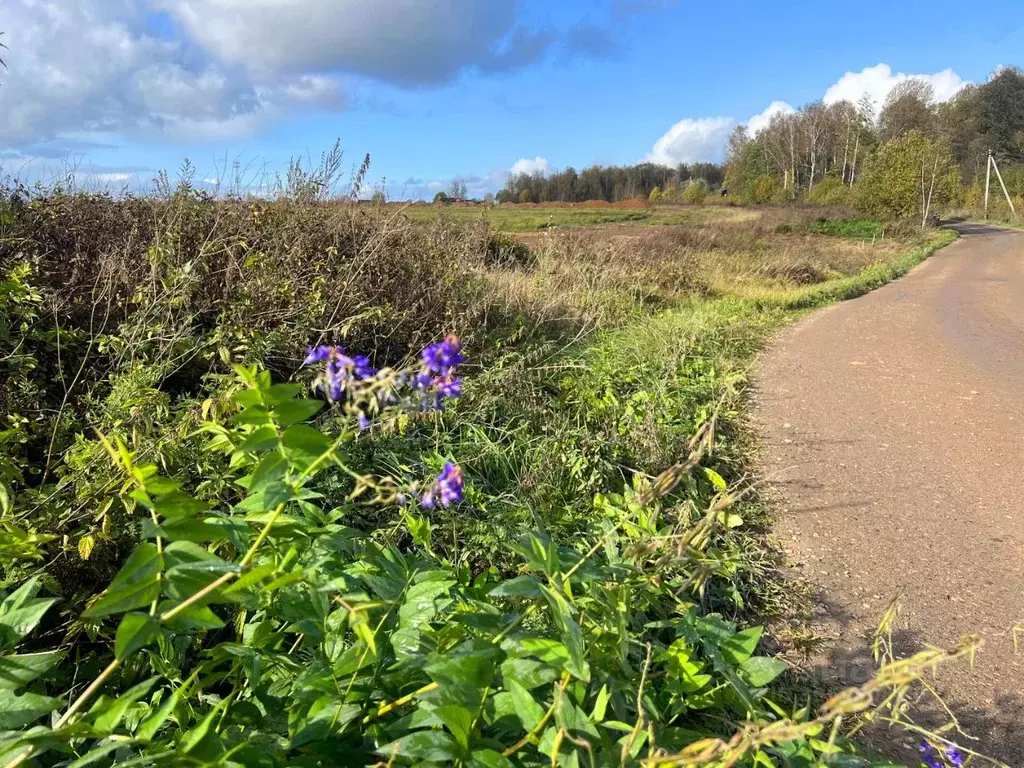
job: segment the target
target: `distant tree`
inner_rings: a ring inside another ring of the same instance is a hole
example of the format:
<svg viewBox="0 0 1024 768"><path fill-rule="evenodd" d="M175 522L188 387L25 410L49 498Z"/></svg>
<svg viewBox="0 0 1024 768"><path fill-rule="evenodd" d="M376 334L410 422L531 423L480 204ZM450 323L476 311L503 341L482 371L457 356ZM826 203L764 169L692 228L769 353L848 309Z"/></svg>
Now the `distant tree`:
<svg viewBox="0 0 1024 768"><path fill-rule="evenodd" d="M451 180L449 187L449 197L455 200L464 200L468 198L467 183L462 179L457 177Z"/></svg>
<svg viewBox="0 0 1024 768"><path fill-rule="evenodd" d="M843 204L848 202L850 191L841 178L834 174L830 174L823 179L808 193L807 200L812 203L827 204Z"/></svg>
<svg viewBox="0 0 1024 768"><path fill-rule="evenodd" d="M496 199L499 204L511 203L515 199L511 191L507 189L502 189L498 194Z"/></svg>
<svg viewBox="0 0 1024 768"><path fill-rule="evenodd" d="M910 78L893 87L886 98L879 118L879 133L881 141L890 141L915 130L925 136L934 136L937 125L934 103L935 99L933 86L920 78Z"/></svg>
<svg viewBox="0 0 1024 768"><path fill-rule="evenodd" d="M992 150L1000 163L1024 162L1024 149L1017 139L1017 133L1024 131L1024 70L1014 67L1004 67L997 72L984 84L978 88L978 110L981 127L983 151Z"/></svg>
<svg viewBox="0 0 1024 768"><path fill-rule="evenodd" d="M489 192L484 195L483 201L487 205L493 205L495 201L495 197L494 193Z"/></svg>
<svg viewBox="0 0 1024 768"><path fill-rule="evenodd" d="M443 191L438 191L434 197L433 202L436 204L447 204L451 203L451 199L448 194Z"/></svg>
<svg viewBox="0 0 1024 768"><path fill-rule="evenodd" d="M708 186L703 179L693 179L682 192L682 200L687 203L699 205L703 203L709 194Z"/></svg>
<svg viewBox="0 0 1024 768"><path fill-rule="evenodd" d="M651 190L648 198L650 202L656 202L660 200L662 196L662 192L660 186L654 186Z"/></svg>
<svg viewBox="0 0 1024 768"><path fill-rule="evenodd" d="M532 197L529 189L525 188L520 191L518 198L518 203L532 203Z"/></svg>
<svg viewBox="0 0 1024 768"><path fill-rule="evenodd" d="M375 204L382 205L387 202L386 192L383 188L379 188L374 191L372 198L372 202Z"/></svg>
<svg viewBox="0 0 1024 768"><path fill-rule="evenodd" d="M746 196L748 202L755 204L764 204L772 202L776 194L775 182L772 176L768 175L764 175L747 187Z"/></svg>

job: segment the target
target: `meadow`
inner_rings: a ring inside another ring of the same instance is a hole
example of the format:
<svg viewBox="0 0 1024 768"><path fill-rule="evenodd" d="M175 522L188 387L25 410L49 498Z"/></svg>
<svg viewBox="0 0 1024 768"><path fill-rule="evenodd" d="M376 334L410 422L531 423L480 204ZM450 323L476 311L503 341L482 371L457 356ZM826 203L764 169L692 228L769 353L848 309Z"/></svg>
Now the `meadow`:
<svg viewBox="0 0 1024 768"><path fill-rule="evenodd" d="M305 186L276 201L212 199L184 183L150 199L8 190L0 201L0 559L3 570L0 765L602 765L807 765L827 758L848 765L888 765L857 748L850 724L877 714L900 719L899 698L943 653L893 661L863 687L814 704L781 657L800 650L787 620L801 605L769 536L770 518L749 479L751 449L742 414L750 364L769 335L810 308L857 295L901 274L953 238L952 232L873 224L839 207L451 207L348 204L320 200Z"/></svg>

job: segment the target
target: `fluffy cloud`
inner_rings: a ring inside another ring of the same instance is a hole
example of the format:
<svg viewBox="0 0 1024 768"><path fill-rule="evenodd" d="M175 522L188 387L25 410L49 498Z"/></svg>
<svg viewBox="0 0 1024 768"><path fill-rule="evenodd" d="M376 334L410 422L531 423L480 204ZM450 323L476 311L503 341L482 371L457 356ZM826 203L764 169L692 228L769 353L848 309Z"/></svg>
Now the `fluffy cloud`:
<svg viewBox="0 0 1024 768"><path fill-rule="evenodd" d="M755 135L768 127L773 117L779 114L793 114L796 110L789 103L782 101L773 101L767 108L760 113L751 117L746 123L750 133Z"/></svg>
<svg viewBox="0 0 1024 768"><path fill-rule="evenodd" d="M421 85L447 81L469 65L487 69L506 69L531 63L545 53L553 38L546 32L531 33L517 26L518 0L332 0L155 0L156 4L178 21L192 39L220 60L240 64L255 72L348 71L404 85Z"/></svg>
<svg viewBox="0 0 1024 768"><path fill-rule="evenodd" d="M526 174L531 175L538 172L545 173L549 170L549 164L547 159L539 156L533 159L525 158L521 158L514 163L509 172L512 175Z"/></svg>
<svg viewBox="0 0 1024 768"><path fill-rule="evenodd" d="M677 164L720 159L724 147L730 133L735 125L735 120L727 117L707 117L696 119L686 118L673 125L665 135L658 139L646 159L649 162L672 166Z"/></svg>
<svg viewBox="0 0 1024 768"><path fill-rule="evenodd" d="M918 79L926 81L933 87L936 99L941 103L950 100L968 83L950 68L931 74L915 74L893 73L889 65L881 63L872 67L867 67L859 72L847 72L825 92L824 102L828 104L843 100L847 100L856 104L864 94L868 95L875 104L876 114L880 111L889 92L898 84L909 79Z"/></svg>
<svg viewBox="0 0 1024 768"><path fill-rule="evenodd" d="M4 8L8 67L0 93L0 143L58 155L69 151L58 136L134 135L161 132L178 135L225 137L247 132L284 111L314 106L337 106L344 100L338 83L326 77L301 73L254 78L241 67L206 56L183 41L170 40L148 33L146 9L136 0L7 0Z"/></svg>

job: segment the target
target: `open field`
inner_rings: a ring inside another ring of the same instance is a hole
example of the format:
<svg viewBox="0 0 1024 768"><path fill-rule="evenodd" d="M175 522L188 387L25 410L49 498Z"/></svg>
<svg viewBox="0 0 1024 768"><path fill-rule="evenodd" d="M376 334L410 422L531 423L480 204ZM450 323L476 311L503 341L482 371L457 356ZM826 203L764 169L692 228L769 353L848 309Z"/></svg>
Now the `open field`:
<svg viewBox="0 0 1024 768"><path fill-rule="evenodd" d="M738 221L751 218L750 210L727 206L648 206L641 202L631 206L609 205L597 207L557 205L539 205L463 206L459 205L445 206L420 204L397 206L411 220L425 223L433 221L442 216L461 221L473 222L483 220L496 230L514 232L539 231L553 228L584 227L615 223L652 226L697 224L708 221Z"/></svg>
<svg viewBox="0 0 1024 768"><path fill-rule="evenodd" d="M760 642L758 625L786 615L796 600L764 531L768 517L744 481L750 468L742 413L748 366L770 334L809 308L860 294L898 276L952 238L952 233L893 227L873 243L873 227L826 208L494 209L485 220L469 209L213 200L183 188L165 200L56 195L6 203L0 225L0 409L3 415L3 579L57 599L37 606L39 631L24 647L68 655L35 683L31 724L69 700L97 706L90 731L41 728L54 739L8 744L46 759L82 756L112 735L121 760L159 748L175 755L194 748L193 729L223 722L202 759L289 766L346 755L361 765L397 753L399 764L456 762L502 750L540 766L564 716L576 718L565 759L635 764L642 753L633 725L652 718L642 754L674 755L701 739L728 738L747 721L768 729L790 714L807 728L793 737L812 756L829 747L807 735L836 721L833 711L810 723L777 651L797 652L791 629ZM133 697L131 721L98 717L120 695ZM303 366L308 346L342 344L360 363L327 349ZM338 385L332 404L309 385ZM462 343L441 348L427 346L454 332ZM171 696L181 703L172 719L159 708ZM765 760L783 748L764 743ZM855 750L836 731L837 748Z"/></svg>

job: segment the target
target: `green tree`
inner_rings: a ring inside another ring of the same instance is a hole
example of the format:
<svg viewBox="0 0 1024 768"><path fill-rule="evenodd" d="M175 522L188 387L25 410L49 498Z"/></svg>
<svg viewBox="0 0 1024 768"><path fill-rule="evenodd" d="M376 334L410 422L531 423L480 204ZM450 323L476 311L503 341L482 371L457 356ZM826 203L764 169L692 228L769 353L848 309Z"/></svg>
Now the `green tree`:
<svg viewBox="0 0 1024 768"><path fill-rule="evenodd" d="M702 179L695 179L690 182L683 191L682 196L683 201L692 204L698 205L703 203L708 196L709 190L706 182Z"/></svg>
<svg viewBox="0 0 1024 768"><path fill-rule="evenodd" d="M434 197L433 202L436 204L448 204L451 202L451 198L443 191L439 191Z"/></svg>
<svg viewBox="0 0 1024 768"><path fill-rule="evenodd" d="M662 196L661 190L659 186L652 187L649 197L649 202L656 202L660 200Z"/></svg>
<svg viewBox="0 0 1024 768"><path fill-rule="evenodd" d="M885 219L895 219L921 216L923 220L926 213L954 199L960 188L960 174L945 141L930 139L917 130L912 131L882 145L875 154L856 189L856 205L869 215Z"/></svg>
<svg viewBox="0 0 1024 768"><path fill-rule="evenodd" d="M755 181L747 185L746 194L747 201L754 204L764 204L772 202L775 196L775 180L769 175L763 175Z"/></svg>
<svg viewBox="0 0 1024 768"><path fill-rule="evenodd" d="M525 188L520 191L518 198L518 203L532 203L532 197L529 189Z"/></svg>

